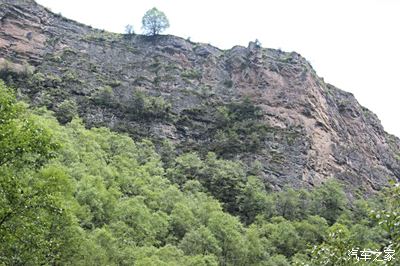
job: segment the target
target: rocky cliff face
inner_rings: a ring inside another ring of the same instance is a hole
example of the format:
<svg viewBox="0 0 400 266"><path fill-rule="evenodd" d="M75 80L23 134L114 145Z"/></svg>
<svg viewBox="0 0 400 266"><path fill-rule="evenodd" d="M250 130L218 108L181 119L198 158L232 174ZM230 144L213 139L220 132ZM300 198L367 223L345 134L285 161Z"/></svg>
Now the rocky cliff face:
<svg viewBox="0 0 400 266"><path fill-rule="evenodd" d="M253 172L255 167L274 189L288 184L294 187L316 185L331 177L337 178L348 184L353 190L370 191L378 189L387 182L388 178L395 179L400 177L400 140L384 131L377 116L359 104L353 95L338 89L319 78L308 62L298 54L262 48L253 43L246 47L236 46L229 50L222 50L206 44L195 43L173 36L148 37L137 35L130 36L110 33L88 27L55 14L31 1L20 1L0 0L0 53L1 77L10 84L20 88L19 96L28 98L34 105L43 105L55 111L61 122L68 122L75 108L88 126L106 126L118 131L126 132L135 138L149 137L162 147L163 140L169 139L182 151L196 151L202 154L212 151L227 159L239 159L246 163Z"/></svg>

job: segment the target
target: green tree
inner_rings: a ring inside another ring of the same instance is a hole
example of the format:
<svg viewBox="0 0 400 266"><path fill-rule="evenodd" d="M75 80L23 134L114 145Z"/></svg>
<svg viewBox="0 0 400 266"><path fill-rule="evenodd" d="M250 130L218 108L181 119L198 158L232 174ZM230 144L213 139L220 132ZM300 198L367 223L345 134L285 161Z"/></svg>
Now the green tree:
<svg viewBox="0 0 400 266"><path fill-rule="evenodd" d="M266 238L270 240L272 245L276 250L276 252L283 255L287 257L291 257L303 248L300 242L300 238L296 229L292 223L288 221L281 217L275 217L272 219L272 223L267 223L262 226L262 233Z"/></svg>
<svg viewBox="0 0 400 266"><path fill-rule="evenodd" d="M239 213L237 202L238 197L243 193L244 182L246 178L243 168L239 163L217 159L217 156L213 153L208 153L205 162L204 174L199 181L202 183L214 197L224 203L224 209L230 213L235 214Z"/></svg>
<svg viewBox="0 0 400 266"><path fill-rule="evenodd" d="M177 185L182 186L189 180L200 180L203 172L204 172L204 162L200 159L196 153L186 153L176 158L173 167L167 170L167 175L170 180L174 183L179 184Z"/></svg>
<svg viewBox="0 0 400 266"><path fill-rule="evenodd" d="M77 183L76 198L80 204L84 208L87 213L87 217L90 217L86 221L82 222L82 226L89 229L99 227L110 222L116 205L117 198L119 194L114 188L106 188L101 177L85 176Z"/></svg>
<svg viewBox="0 0 400 266"><path fill-rule="evenodd" d="M294 225L304 245L316 245L322 243L326 236L326 233L328 229L328 225L327 221L323 218L318 216L309 216L308 218L299 222L295 222Z"/></svg>
<svg viewBox="0 0 400 266"><path fill-rule="evenodd" d="M211 149L212 150L225 158L232 158L236 154L246 152L259 152L262 145L260 145L265 139L268 128L262 120L263 114L262 109L254 104L249 98L246 98L239 102L233 102L216 108L215 113L215 127L211 130L212 134Z"/></svg>
<svg viewBox="0 0 400 266"><path fill-rule="evenodd" d="M279 215L285 218L285 219L294 220L298 214L299 210L299 206L300 202L298 197L299 195L296 191L291 188L287 188L286 190L276 194L276 208L278 215Z"/></svg>
<svg viewBox="0 0 400 266"><path fill-rule="evenodd" d="M35 124L33 117L30 116L25 105L17 101L11 90L7 88L0 79L0 162L0 166L13 166L16 168L22 168L28 165L38 167L44 164L50 158L54 156L54 152L58 144L52 141L51 135L50 131Z"/></svg>
<svg viewBox="0 0 400 266"><path fill-rule="evenodd" d="M221 254L219 257L220 265L242 265L246 260L247 254L247 250L245 238L243 236L244 229L237 219L225 213L219 212L220 213L214 212L216 213L212 213L210 219L208 223L208 228L218 241L218 246L222 249Z"/></svg>
<svg viewBox="0 0 400 266"><path fill-rule="evenodd" d="M93 95L91 98L96 104L101 105L108 107L116 107L116 103L115 96L113 90L110 86L106 86L99 88Z"/></svg>
<svg viewBox="0 0 400 266"><path fill-rule="evenodd" d="M174 265L183 265L206 266L218 266L217 260L214 256L210 255L198 256L185 256L183 251L174 246L170 245L166 245L160 248L150 247L139 248L134 251L135 261L135 265L142 266L156 266L163 265L161 266Z"/></svg>
<svg viewBox="0 0 400 266"><path fill-rule="evenodd" d="M115 221L112 225L112 228L120 239L132 245L133 244L141 246L150 245L159 245L160 239L164 239L168 231L168 222L166 214L162 212L152 212L144 203L142 197L134 197L136 198L131 198L121 201L116 212Z"/></svg>
<svg viewBox="0 0 400 266"><path fill-rule="evenodd" d="M70 122L74 117L78 115L78 107L75 101L73 100L68 99L59 104L59 105L56 112L56 115L60 123L63 124Z"/></svg>
<svg viewBox="0 0 400 266"><path fill-rule="evenodd" d="M246 232L246 236L245 234L248 250L246 261L249 265L259 265L259 263L265 261L270 257L270 253L272 250L272 246L270 241L266 238L261 235L258 225L255 223L250 225Z"/></svg>
<svg viewBox="0 0 400 266"><path fill-rule="evenodd" d="M197 225L198 225L198 222L189 204L182 202L178 202L171 213L170 217L174 235L180 239L181 238L189 231Z"/></svg>
<svg viewBox="0 0 400 266"><path fill-rule="evenodd" d="M213 254L218 257L221 253L221 249L219 245L217 240L207 227L202 226L195 230L188 232L185 236L180 243L181 249L188 255L204 255Z"/></svg>
<svg viewBox="0 0 400 266"><path fill-rule="evenodd" d="M312 212L317 215L321 216L327 220L330 225L334 224L338 218L346 208L347 203L347 198L340 184L336 181L330 180L314 190L312 193Z"/></svg>
<svg viewBox="0 0 400 266"><path fill-rule="evenodd" d="M282 255L278 254L273 256L269 259L268 259L264 265L269 266L287 266L291 265L288 261L286 257Z"/></svg>
<svg viewBox="0 0 400 266"><path fill-rule="evenodd" d="M391 245L392 249L396 250L400 250L400 187L399 183L398 183L389 188L385 189L382 196L384 201L384 205L383 209L377 210L373 210L371 215L378 224L380 228L386 232L386 241L385 245Z"/></svg>
<svg viewBox="0 0 400 266"><path fill-rule="evenodd" d="M240 194L237 197L237 204L239 209L239 213L242 220L245 224L249 224L253 223L257 215L263 215L268 218L272 217L275 211L273 198L267 194L263 183L261 179L257 177L253 176L248 176L248 179Z"/></svg>
<svg viewBox="0 0 400 266"><path fill-rule="evenodd" d="M34 116L29 114L25 106L15 100L13 93L0 81L0 217L0 260L7 265L20 265L28 262L33 265L47 264L56 264L73 249L68 243L76 232L74 228L75 224L70 212L74 202L72 197L73 187L68 176L61 165L45 165L49 159L54 157L54 153L57 149L58 145L53 141L51 132L36 121Z"/></svg>
<svg viewBox="0 0 400 266"><path fill-rule="evenodd" d="M354 265L355 261L350 261L347 252L353 247L350 237L350 233L347 227L340 224L336 224L329 228L328 232L328 236L325 242L319 245L314 247L311 252L311 259L312 265L341 266L347 266Z"/></svg>
<svg viewBox="0 0 400 266"><path fill-rule="evenodd" d="M165 14L161 11L154 7L146 12L142 19L142 27L146 35L154 36L159 34L170 26L167 18Z"/></svg>

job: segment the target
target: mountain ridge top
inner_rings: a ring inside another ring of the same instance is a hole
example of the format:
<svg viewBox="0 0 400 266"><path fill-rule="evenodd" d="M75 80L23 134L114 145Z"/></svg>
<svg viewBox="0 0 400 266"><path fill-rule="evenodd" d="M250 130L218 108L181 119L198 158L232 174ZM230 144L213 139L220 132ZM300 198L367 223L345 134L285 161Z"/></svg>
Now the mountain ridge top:
<svg viewBox="0 0 400 266"><path fill-rule="evenodd" d="M134 139L147 137L160 143L167 138L183 151L214 152L223 157L243 161L250 166L255 161L261 162L263 176L266 182L276 189L287 184L297 187L319 184L332 177L349 184L356 189L374 191L387 183L387 177L394 179L400 177L400 140L384 131L377 116L359 104L353 95L324 82L316 73L307 60L297 53L257 47L252 41L248 47L238 46L223 50L208 44L195 43L173 35L150 36L117 34L95 29L53 13L30 0L19 1L1 0L3 7L0 11L0 58L22 67L26 64L34 66L32 75L16 75L8 73L9 84L18 86L22 95L27 96L34 105L45 106L62 116L62 104L69 100L76 104L77 111L88 126L106 126L117 131L128 132ZM242 110L250 110L247 117L238 119ZM248 107L245 102L247 98L250 102ZM142 109L135 108L140 104Z"/></svg>

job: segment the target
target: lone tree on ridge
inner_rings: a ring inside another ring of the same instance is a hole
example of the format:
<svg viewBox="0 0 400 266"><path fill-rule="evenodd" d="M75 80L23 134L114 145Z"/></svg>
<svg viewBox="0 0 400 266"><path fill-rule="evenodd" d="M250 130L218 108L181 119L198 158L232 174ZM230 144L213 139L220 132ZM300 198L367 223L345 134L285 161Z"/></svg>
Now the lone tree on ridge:
<svg viewBox="0 0 400 266"><path fill-rule="evenodd" d="M170 26L167 18L165 14L161 11L154 7L146 12L142 19L142 27L144 31L144 34L151 36L154 36L159 34Z"/></svg>

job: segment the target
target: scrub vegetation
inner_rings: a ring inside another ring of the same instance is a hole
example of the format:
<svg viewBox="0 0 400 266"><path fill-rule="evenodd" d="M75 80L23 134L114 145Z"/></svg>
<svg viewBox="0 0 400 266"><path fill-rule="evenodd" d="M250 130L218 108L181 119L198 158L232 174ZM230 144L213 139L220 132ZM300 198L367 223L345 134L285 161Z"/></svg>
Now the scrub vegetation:
<svg viewBox="0 0 400 266"><path fill-rule="evenodd" d="M133 141L129 136L102 128L87 129L75 114L73 102L64 102L59 108L65 116L62 126L52 113L43 108L31 108L16 99L13 91L0 82L0 265L333 265L355 265L354 257L348 257L348 250L355 248L377 250L387 255L390 250L399 250L400 236L399 224L400 190L396 185L367 200L359 198L348 201L340 183L331 180L310 190L286 188L279 192L270 191L255 171L248 171L240 162L224 159L216 153L199 154L194 152L176 154L172 152L157 152L150 140ZM219 141L218 151L222 151L232 134L239 138L243 127L256 132L263 129L251 124L245 125L248 116L257 116L257 111L244 104L229 105L220 110L221 120L219 131L228 132ZM141 104L149 115L159 117L151 107L166 105L155 98L145 98L139 94L134 96L132 109ZM110 89L105 87L93 100L101 102ZM399 265L397 260L393 259L385 265ZM131 113L142 115L133 109ZM252 143L243 143L250 148ZM374 262L367 265L382 265Z"/></svg>

